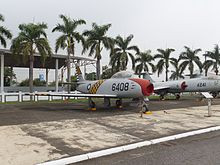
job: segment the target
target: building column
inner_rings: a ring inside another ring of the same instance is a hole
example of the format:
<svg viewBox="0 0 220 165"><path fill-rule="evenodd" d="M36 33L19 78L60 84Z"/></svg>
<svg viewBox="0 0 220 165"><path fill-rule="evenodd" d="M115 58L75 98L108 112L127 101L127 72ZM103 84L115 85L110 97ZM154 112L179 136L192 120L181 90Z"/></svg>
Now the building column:
<svg viewBox="0 0 220 165"><path fill-rule="evenodd" d="M12 86L13 80L13 67L11 65L10 70L11 71L10 78L10 86Z"/></svg>
<svg viewBox="0 0 220 165"><path fill-rule="evenodd" d="M5 92L4 91L4 55L1 55L1 93Z"/></svg>
<svg viewBox="0 0 220 165"><path fill-rule="evenodd" d="M65 70L63 66L61 69L61 80L62 86L63 88L63 84L64 80L63 82L64 76L64 70Z"/></svg>
<svg viewBox="0 0 220 165"><path fill-rule="evenodd" d="M55 91L58 92L58 59L56 59L56 63L55 74Z"/></svg>

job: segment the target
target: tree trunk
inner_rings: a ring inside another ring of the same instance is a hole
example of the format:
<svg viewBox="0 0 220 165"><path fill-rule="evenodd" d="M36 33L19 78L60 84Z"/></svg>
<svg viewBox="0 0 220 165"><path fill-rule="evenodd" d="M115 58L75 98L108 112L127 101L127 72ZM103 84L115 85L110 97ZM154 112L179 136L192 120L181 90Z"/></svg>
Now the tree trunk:
<svg viewBox="0 0 220 165"><path fill-rule="evenodd" d="M70 52L68 51L67 65L67 83L68 81L67 90L69 94L71 90L71 84L70 86L71 80L71 73L70 60Z"/></svg>
<svg viewBox="0 0 220 165"><path fill-rule="evenodd" d="M101 51L100 44L101 44L99 40L98 48L98 52L95 53L97 53L97 57L96 68L96 77L98 81L100 78L100 74L101 66L100 62L101 58Z"/></svg>
<svg viewBox="0 0 220 165"><path fill-rule="evenodd" d="M30 61L29 76L29 92L32 93L33 93L33 75L34 61L34 57L32 53L30 56ZM33 96L31 96L30 98L31 102L33 100Z"/></svg>
<svg viewBox="0 0 220 165"><path fill-rule="evenodd" d="M205 77L207 77L208 69L205 69ZM206 64L207 57L205 54L205 62Z"/></svg>
<svg viewBox="0 0 220 165"><path fill-rule="evenodd" d="M217 68L215 72L216 74L217 76L218 74L218 70Z"/></svg>
<svg viewBox="0 0 220 165"><path fill-rule="evenodd" d="M193 78L193 69L194 71L193 63L194 62L190 61L189 66L190 74L190 78Z"/></svg>
<svg viewBox="0 0 220 165"><path fill-rule="evenodd" d="M205 77L207 77L208 69L205 69Z"/></svg>
<svg viewBox="0 0 220 165"><path fill-rule="evenodd" d="M168 81L168 68L166 68L166 81Z"/></svg>
<svg viewBox="0 0 220 165"><path fill-rule="evenodd" d="M46 87L48 87L48 76L49 70L50 69L46 68Z"/></svg>
<svg viewBox="0 0 220 165"><path fill-rule="evenodd" d="M98 57L96 64L96 79L99 80L100 78L100 67L101 69L100 63L100 59Z"/></svg>
<svg viewBox="0 0 220 165"><path fill-rule="evenodd" d="M193 78L193 70L190 70L190 78Z"/></svg>

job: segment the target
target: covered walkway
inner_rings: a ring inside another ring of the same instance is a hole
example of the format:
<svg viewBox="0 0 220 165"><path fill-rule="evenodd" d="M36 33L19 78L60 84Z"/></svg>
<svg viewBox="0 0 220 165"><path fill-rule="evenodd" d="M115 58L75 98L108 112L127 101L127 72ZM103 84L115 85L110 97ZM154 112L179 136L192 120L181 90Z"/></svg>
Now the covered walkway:
<svg viewBox="0 0 220 165"><path fill-rule="evenodd" d="M0 90L2 94L4 91L4 67L11 67L12 70L14 66L15 67L28 68L29 68L29 59L25 59L24 56L20 55L13 55L11 51L7 49L0 49L0 56L1 61L0 66ZM61 68L66 66L66 63L67 55L55 54L53 54L45 60L45 63L42 63L42 61L40 55L36 53L35 55L34 53L34 68L51 69L55 69L55 90L57 93L58 89L58 70ZM94 64L95 62L95 60L93 59L82 57L73 56L72 55L71 60L72 63L77 62L82 66L84 66L84 70L85 72L86 65ZM46 77L48 76L47 74Z"/></svg>

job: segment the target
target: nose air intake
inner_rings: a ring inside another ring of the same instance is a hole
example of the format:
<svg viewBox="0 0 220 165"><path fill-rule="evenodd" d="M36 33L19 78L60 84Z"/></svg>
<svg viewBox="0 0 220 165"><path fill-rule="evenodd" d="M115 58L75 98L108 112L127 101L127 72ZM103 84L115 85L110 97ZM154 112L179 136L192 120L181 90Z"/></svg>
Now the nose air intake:
<svg viewBox="0 0 220 165"><path fill-rule="evenodd" d="M181 89L184 90L188 87L188 86L185 81L181 83Z"/></svg>
<svg viewBox="0 0 220 165"><path fill-rule="evenodd" d="M150 83L147 87L146 92L148 97L149 96L154 92L154 87L152 83Z"/></svg>
<svg viewBox="0 0 220 165"><path fill-rule="evenodd" d="M132 79L130 80L134 81L140 85L142 92L143 96L150 96L154 91L154 87L152 83L148 80L142 79Z"/></svg>

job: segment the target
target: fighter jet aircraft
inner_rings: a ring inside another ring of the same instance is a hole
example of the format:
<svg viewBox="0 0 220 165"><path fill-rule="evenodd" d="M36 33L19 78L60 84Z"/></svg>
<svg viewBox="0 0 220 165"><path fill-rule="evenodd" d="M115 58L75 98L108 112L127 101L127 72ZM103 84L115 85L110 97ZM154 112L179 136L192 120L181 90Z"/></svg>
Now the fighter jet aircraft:
<svg viewBox="0 0 220 165"><path fill-rule="evenodd" d="M179 80L163 82L157 82L153 81L151 77L147 73L144 75L144 79L146 79L152 82L154 86L154 93L160 95L160 99L164 99L164 97L167 93L171 93L176 95L176 99L179 99L180 97L180 93L185 92L208 92L212 94L215 98L220 91L220 78L216 76L202 77L195 78L189 79Z"/></svg>
<svg viewBox="0 0 220 165"><path fill-rule="evenodd" d="M101 80L89 81L84 79L82 75L82 73L79 67L80 66L76 66L76 71L78 80L76 89L82 93L80 94L46 94L49 95L54 96L75 97L88 97L89 103L89 107L91 108L95 108L95 102L90 98L104 98L104 103L106 106L110 106L110 98L117 98L116 103L117 107L120 107L122 104L122 99L125 98L131 98L138 99L142 101L142 107L146 112L147 108L147 103L145 97L150 95L153 93L154 87L152 83L148 80L137 78L131 73L133 72L123 71L119 72L115 74L109 79Z"/></svg>

